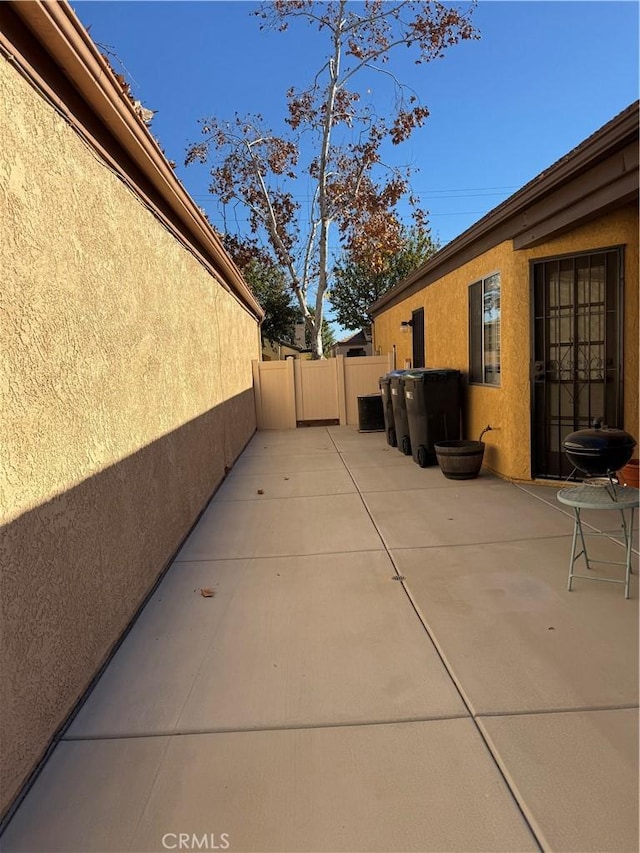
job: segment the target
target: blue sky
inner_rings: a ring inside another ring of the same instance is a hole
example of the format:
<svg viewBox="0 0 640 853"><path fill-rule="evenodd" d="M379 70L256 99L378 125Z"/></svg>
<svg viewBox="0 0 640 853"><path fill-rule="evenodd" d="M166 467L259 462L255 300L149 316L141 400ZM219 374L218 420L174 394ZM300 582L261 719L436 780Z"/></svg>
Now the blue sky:
<svg viewBox="0 0 640 853"><path fill-rule="evenodd" d="M431 113L424 128L392 153L398 163L410 163L421 170L414 176L413 188L429 211L433 234L446 243L638 98L638 57L639 7L638 2L551 2L508 2L481 0L473 16L482 39L452 47L443 60L417 67L403 54L401 64L392 66L400 78L414 88ZM214 198L207 193L207 169L201 166L182 167L187 143L199 139L198 119L211 114L230 119L235 112L261 112L276 129L284 116L284 93L290 85L304 85L319 66L317 34L308 28L283 34L260 31L258 20L249 14L256 4L242 0L227 2L105 2L71 3L94 40L109 47L125 65L135 97L157 112L151 128L170 158L178 162L177 176L215 224L222 226ZM122 73L117 58L111 57L112 64Z"/></svg>

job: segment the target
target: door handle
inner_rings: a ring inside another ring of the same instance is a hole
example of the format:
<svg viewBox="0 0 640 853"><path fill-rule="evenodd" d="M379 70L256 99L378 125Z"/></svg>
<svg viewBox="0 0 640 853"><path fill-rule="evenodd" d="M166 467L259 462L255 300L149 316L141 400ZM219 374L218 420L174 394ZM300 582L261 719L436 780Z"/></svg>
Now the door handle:
<svg viewBox="0 0 640 853"><path fill-rule="evenodd" d="M546 372L545 367L545 361L534 361L532 370L533 380L536 382L540 382L544 381L545 376Z"/></svg>

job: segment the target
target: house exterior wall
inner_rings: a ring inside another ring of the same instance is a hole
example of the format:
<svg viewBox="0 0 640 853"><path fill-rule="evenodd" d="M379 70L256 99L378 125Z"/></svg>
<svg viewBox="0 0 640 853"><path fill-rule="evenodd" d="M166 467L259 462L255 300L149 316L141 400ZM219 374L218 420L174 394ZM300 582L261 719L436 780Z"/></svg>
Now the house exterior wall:
<svg viewBox="0 0 640 853"><path fill-rule="evenodd" d="M470 284L497 271L501 273L501 387L468 385L463 437L476 439L488 423L494 429L484 437L486 444L485 465L503 476L514 479L531 480L530 380L530 261L540 258L625 245L624 363L624 428L638 437L638 213L636 205L629 205L534 248L515 251L510 240L496 246L377 316L374 325L374 345L383 355L396 348L396 364L399 369L412 354L411 330L404 331L400 321L411 319L411 312L421 307L425 309L426 366L457 368L466 374L469 368L468 289Z"/></svg>
<svg viewBox="0 0 640 853"><path fill-rule="evenodd" d="M373 354L373 348L371 340L358 344L338 344L332 347L331 357L336 357L339 355L346 357L351 357L347 354L351 351L358 351L362 350L362 353L358 357L364 357L362 356L371 357Z"/></svg>
<svg viewBox="0 0 640 853"><path fill-rule="evenodd" d="M638 401L640 349L639 324L639 277L640 261L638 251L639 217L637 204L631 204L617 211L533 249L527 250L526 266L530 260L557 255L620 246L624 246L624 298L622 331L623 335L624 421L622 427L627 430L640 442L639 430L640 416Z"/></svg>
<svg viewBox="0 0 640 853"><path fill-rule="evenodd" d="M0 62L0 217L3 221L1 310L2 332L0 439L0 557L2 589L0 811L4 811L93 677L255 428L251 360L259 357L258 322L162 224L44 100L3 58Z"/></svg>
<svg viewBox="0 0 640 853"><path fill-rule="evenodd" d="M310 351L305 351L301 352L299 349L289 346L285 343L272 342L265 339L262 348L262 359L265 361L273 361L282 360L288 357L307 359L310 358Z"/></svg>

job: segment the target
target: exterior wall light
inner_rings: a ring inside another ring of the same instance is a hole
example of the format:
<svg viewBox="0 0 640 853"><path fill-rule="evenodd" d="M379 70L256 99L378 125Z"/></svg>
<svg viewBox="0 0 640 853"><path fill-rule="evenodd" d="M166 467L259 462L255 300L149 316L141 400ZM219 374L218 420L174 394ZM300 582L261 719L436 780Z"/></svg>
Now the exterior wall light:
<svg viewBox="0 0 640 853"><path fill-rule="evenodd" d="M411 320L407 320L409 321L401 321L401 327L412 327L413 325L413 321Z"/></svg>

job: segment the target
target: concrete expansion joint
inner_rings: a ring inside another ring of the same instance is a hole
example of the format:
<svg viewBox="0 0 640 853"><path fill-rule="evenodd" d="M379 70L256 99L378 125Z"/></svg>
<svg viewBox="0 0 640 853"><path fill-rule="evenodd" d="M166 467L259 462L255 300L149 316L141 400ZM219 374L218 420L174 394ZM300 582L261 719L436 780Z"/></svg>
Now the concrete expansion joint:
<svg viewBox="0 0 640 853"><path fill-rule="evenodd" d="M260 502L263 503L276 501L280 503L299 499L299 495L290 495L274 496L272 497L262 491L260 494ZM320 492L313 495L313 497L321 498L332 497L339 495L349 495L354 493L350 491L334 491L324 493ZM230 498L223 501L226 503L253 503L255 502L253 498Z"/></svg>
<svg viewBox="0 0 640 853"><path fill-rule="evenodd" d="M352 552L338 551L323 551L316 554L303 553L297 554L288 554L284 555L272 554L264 558L257 557L257 559L281 559L285 557L288 559L296 559L314 556L324 557L328 557L347 554ZM198 558L200 559L185 559L178 556L174 562L185 563L196 563L200 562L209 563L223 562L223 563L236 561L241 562L253 559L255 557L240 556L242 557L225 556L220 558L208 559ZM379 553L384 548L361 548L358 553Z"/></svg>
<svg viewBox="0 0 640 853"><path fill-rule="evenodd" d="M561 714L606 712L620 710L640 710L640 705L637 703L622 703L618 704L589 705L565 707L556 707L529 709L520 709L492 710L480 711L473 714L474 719L479 720L483 718L496 717L529 716L533 717L538 715Z"/></svg>
<svg viewBox="0 0 640 853"><path fill-rule="evenodd" d="M499 756L495 751L470 700L436 639L434 634L427 621L420 611L409 590L403 578L400 582L414 611L453 684L466 710L475 730L480 738L496 770L502 779L514 805L520 814L523 821L528 828L535 843L540 851L548 849L541 839L541 835L530 815L513 781L500 760ZM393 560L390 553L389 557Z"/></svg>
<svg viewBox="0 0 640 853"><path fill-rule="evenodd" d="M82 742L131 740L168 737L182 737L208 735L247 734L253 733L299 731L329 729L360 728L401 725L434 722L442 722L450 720L469 719L470 714L460 713L370 720L315 722L267 726L235 727L224 727L172 730L159 730L151 732L122 733L66 736L61 739L67 742Z"/></svg>
<svg viewBox="0 0 640 853"><path fill-rule="evenodd" d="M473 542L438 544L421 544L417 546L394 546L393 551L406 551L416 550L417 547L421 550L425 550L436 549L440 550L461 548L480 547L495 545L514 544L521 542L525 543L535 541L536 537L529 538L507 539L499 539L489 541L485 540ZM550 534L545 536L545 539L552 540L571 540L573 534L569 533L567 534Z"/></svg>

